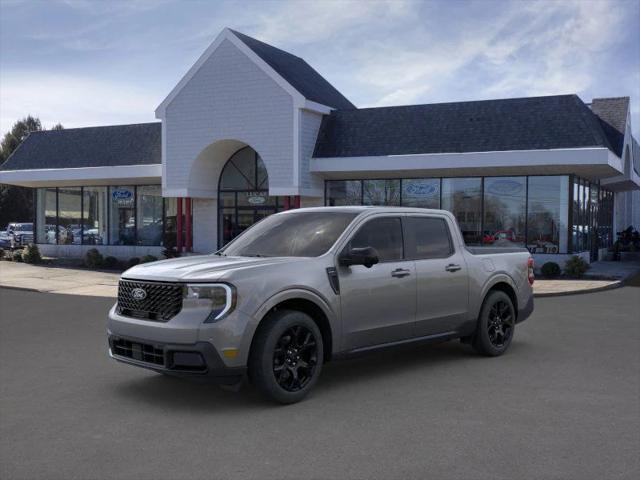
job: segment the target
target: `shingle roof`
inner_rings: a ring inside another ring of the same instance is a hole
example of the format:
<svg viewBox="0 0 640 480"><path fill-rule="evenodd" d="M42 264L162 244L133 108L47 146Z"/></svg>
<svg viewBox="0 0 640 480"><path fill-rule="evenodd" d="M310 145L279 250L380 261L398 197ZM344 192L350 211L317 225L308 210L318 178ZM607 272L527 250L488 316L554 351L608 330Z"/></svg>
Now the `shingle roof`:
<svg viewBox="0 0 640 480"><path fill-rule="evenodd" d="M627 116L629 109L630 97L616 97L614 98L597 98L592 100L591 107L592 111L598 116L602 124L603 129L615 151L618 156L622 156L622 151L624 144L624 139L626 128Z"/></svg>
<svg viewBox="0 0 640 480"><path fill-rule="evenodd" d="M315 149L314 157L336 157L498 151L598 147L612 148L609 143L596 116L576 95L553 96L374 108L332 112L323 118Z"/></svg>
<svg viewBox="0 0 640 480"><path fill-rule="evenodd" d="M301 58L236 31L231 30L237 37L307 99L327 106L339 109L352 109L357 108L323 77Z"/></svg>
<svg viewBox="0 0 640 480"><path fill-rule="evenodd" d="M20 170L50 168L71 168L105 166L161 164L161 123L155 122L140 124L107 126L33 132L29 135L0 168L2 170Z"/></svg>

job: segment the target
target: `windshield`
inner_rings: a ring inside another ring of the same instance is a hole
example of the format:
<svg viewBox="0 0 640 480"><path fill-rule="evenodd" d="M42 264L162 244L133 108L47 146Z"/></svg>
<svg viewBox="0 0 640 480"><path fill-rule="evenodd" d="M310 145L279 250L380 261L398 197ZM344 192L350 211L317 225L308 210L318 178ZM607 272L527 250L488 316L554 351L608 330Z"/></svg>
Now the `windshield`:
<svg viewBox="0 0 640 480"><path fill-rule="evenodd" d="M299 212L282 215L272 215L257 223L221 250L221 254L232 256L254 256L277 257L285 256L304 257L314 257L324 254L331 247L357 214L353 212Z"/></svg>

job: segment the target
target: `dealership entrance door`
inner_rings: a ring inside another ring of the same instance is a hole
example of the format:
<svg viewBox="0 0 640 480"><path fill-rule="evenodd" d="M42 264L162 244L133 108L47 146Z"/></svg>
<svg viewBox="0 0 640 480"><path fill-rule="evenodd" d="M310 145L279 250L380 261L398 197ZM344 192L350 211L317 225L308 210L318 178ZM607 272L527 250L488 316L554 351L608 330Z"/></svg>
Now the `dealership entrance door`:
<svg viewBox="0 0 640 480"><path fill-rule="evenodd" d="M247 146L234 153L227 162L220 176L218 204L218 243L219 247L223 246L251 225L265 217L283 209L276 196L269 196L268 189L268 175L263 162L255 150Z"/></svg>

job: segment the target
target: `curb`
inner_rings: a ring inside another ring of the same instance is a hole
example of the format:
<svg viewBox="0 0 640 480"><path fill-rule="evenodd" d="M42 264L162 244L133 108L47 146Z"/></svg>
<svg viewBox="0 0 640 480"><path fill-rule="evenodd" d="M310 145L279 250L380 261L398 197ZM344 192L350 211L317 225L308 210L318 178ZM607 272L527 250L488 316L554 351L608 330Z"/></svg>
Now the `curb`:
<svg viewBox="0 0 640 480"><path fill-rule="evenodd" d="M534 293L534 298L556 297L561 296L575 295L592 293L615 289L622 287L624 285L624 281L619 280L611 284L604 286L585 289L558 292L538 293Z"/></svg>
<svg viewBox="0 0 640 480"><path fill-rule="evenodd" d="M35 288L26 287L22 287L5 285L0 285L0 289L18 290L42 293L47 293Z"/></svg>

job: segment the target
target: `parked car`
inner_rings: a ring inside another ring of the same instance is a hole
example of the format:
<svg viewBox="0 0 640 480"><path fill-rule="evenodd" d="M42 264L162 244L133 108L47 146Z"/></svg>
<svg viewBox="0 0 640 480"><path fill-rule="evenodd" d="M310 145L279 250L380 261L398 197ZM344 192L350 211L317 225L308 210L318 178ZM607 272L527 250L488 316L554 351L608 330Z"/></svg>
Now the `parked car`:
<svg viewBox="0 0 640 480"><path fill-rule="evenodd" d="M12 222L7 225L2 243L8 243L8 248L14 249L23 247L34 242L33 223L14 223Z"/></svg>
<svg viewBox="0 0 640 480"><path fill-rule="evenodd" d="M492 356L502 355L512 342L516 324L526 319L533 311L533 262L526 248L467 248L454 217L447 211L391 207L326 207L292 210L272 215L255 224L215 254L166 260L132 267L123 274L119 284L118 300L108 314L109 353L115 360L166 374L209 379L224 384L235 384L246 374L263 395L278 402L289 403L301 400L316 383L324 362L402 344L462 339L482 354Z"/></svg>

